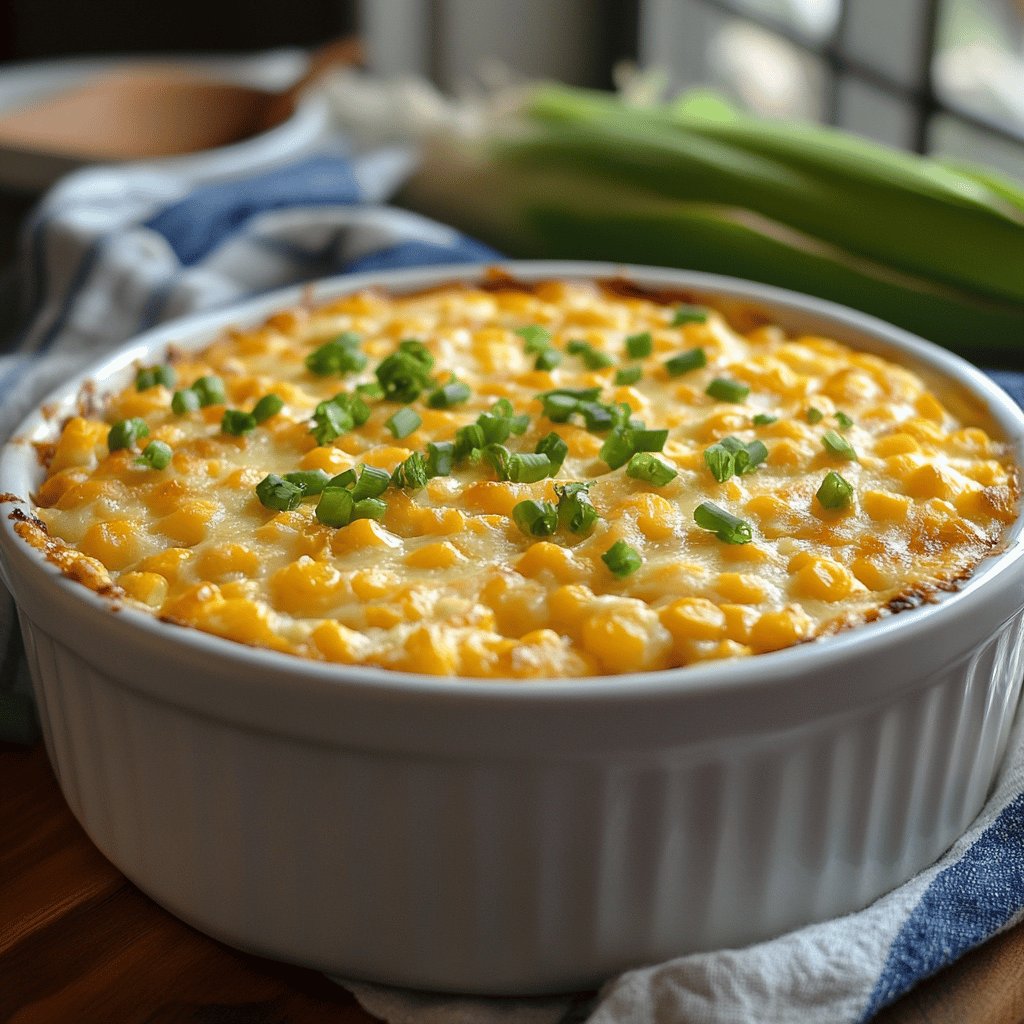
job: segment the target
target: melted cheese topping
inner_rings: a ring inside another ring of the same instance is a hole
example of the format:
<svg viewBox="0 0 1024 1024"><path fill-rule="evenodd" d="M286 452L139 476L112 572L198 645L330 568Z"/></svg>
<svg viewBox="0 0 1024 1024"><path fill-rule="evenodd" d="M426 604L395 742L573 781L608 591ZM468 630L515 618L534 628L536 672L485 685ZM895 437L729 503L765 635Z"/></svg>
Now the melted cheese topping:
<svg viewBox="0 0 1024 1024"><path fill-rule="evenodd" d="M779 649L877 616L966 577L1017 516L1018 482L1007 449L979 426L959 421L912 371L821 337L788 337L775 326L740 332L718 312L674 326L675 306L608 285L553 282L519 288L507 282L498 287L451 287L406 297L360 292L318 309L281 311L259 329L231 332L200 354L175 359L179 389L210 373L223 379L229 408L251 410L261 395L276 393L283 410L239 437L221 430L224 404L176 415L168 387L129 388L106 399L102 418L73 418L64 427L36 501L49 535L27 523L19 529L34 544L60 545L60 563L88 585L115 593L169 620L242 642L320 660L471 677L554 677L652 670ZM489 460L468 458L420 488L386 490L387 514L336 528L318 522L315 497L280 513L262 506L254 488L269 473L321 469L331 476L361 464L391 470L429 442L450 441L502 397L530 416L527 431L504 442L513 452L530 452L552 430L569 446L558 476L524 484L499 479ZM374 368L407 337L419 338L434 357L432 388L454 373L472 389L468 401L449 408L429 408L425 392L410 404L423 422L400 441L384 425L400 404L377 400L367 421L321 446L310 433L316 404L374 379ZM598 456L605 438L577 417L553 423L536 396L552 388L597 388L604 403L627 403L636 418L670 433L659 458L678 474L661 487L612 469ZM600 517L590 534L526 535L512 517L521 500L557 501L555 483L591 480L590 495ZM718 482L706 464L704 450L725 437L764 442L768 456L753 471ZM318 377L305 366L305 356L344 330L354 332L369 364L359 372ZM709 500L750 525L750 543L727 543L694 522L695 507ZM540 371L517 328L541 325L564 355L558 368ZM128 417L144 418L150 432L135 448L108 452L109 426ZM616 541L626 541L643 560L636 572L616 577L601 558ZM847 506L826 509L815 495L830 470L853 486ZM170 466L159 471L138 463L139 448L156 438L174 451ZM701 348L707 364L673 376L664 366L673 356ZM705 392L716 377L749 387L740 401L721 401ZM566 348L580 339L615 365L593 369ZM822 444L829 429L852 444L857 459L843 458ZM651 355L630 358L625 339L649 332ZM615 386L617 369L642 366L641 380Z"/></svg>

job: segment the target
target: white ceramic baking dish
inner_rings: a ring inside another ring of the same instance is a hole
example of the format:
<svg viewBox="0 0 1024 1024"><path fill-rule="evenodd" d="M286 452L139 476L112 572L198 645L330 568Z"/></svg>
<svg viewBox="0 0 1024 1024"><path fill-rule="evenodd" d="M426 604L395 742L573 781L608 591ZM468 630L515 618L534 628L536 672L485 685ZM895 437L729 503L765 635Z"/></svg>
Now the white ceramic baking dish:
<svg viewBox="0 0 1024 1024"><path fill-rule="evenodd" d="M983 803L1002 755L1021 685L1024 553L1019 520L1001 553L986 560L959 593L826 640L754 658L650 674L568 681L466 681L310 663L166 624L111 602L64 578L14 534L8 513L25 507L42 474L30 441L47 439L75 402L83 378L72 380L23 425L0 459L0 489L27 502L5 504L0 537L4 578L17 599L48 752L70 807L103 853L154 899L196 927L238 947L342 975L423 988L489 993L544 992L592 985L627 967L701 949L741 945L864 905L935 859L967 825ZM754 305L788 328L823 332L915 366L983 407L1024 456L1024 416L998 388L960 359L867 316L778 289L702 274L588 264L510 264L520 278L627 274L644 285L681 287ZM125 384L135 359L157 360L167 343L197 348L228 324L249 324L300 298L294 289L152 330L89 373L100 389ZM453 267L338 279L317 285L316 300L378 283L399 290L480 275L481 267Z"/></svg>

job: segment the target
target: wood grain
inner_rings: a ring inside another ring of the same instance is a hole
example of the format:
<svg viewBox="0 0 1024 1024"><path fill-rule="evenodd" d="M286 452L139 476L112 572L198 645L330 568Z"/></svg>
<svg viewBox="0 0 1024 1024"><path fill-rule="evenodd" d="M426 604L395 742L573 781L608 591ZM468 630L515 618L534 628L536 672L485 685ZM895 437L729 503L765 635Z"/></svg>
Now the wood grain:
<svg viewBox="0 0 1024 1024"><path fill-rule="evenodd" d="M237 952L195 931L157 906L132 885L92 846L64 803L41 746L29 749L0 744L0 1022L7 1024L110 1024L312 1024L326 1020L343 1024L372 1024L376 1020L360 1008L352 996L317 973ZM1014 1024L1024 1019L1024 927L1009 930L917 988L876 1017L874 1024Z"/></svg>

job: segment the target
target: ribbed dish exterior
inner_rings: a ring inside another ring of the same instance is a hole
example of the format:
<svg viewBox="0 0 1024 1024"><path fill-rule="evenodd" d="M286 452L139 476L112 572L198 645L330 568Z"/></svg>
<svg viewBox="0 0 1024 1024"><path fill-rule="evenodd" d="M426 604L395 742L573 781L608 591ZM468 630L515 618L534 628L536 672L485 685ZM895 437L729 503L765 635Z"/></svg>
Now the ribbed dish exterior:
<svg viewBox="0 0 1024 1024"><path fill-rule="evenodd" d="M984 643L924 681L909 697L734 744L685 745L626 756L512 759L409 754L317 744L244 727L151 698L88 664L65 640L21 614L48 750L68 803L98 847L140 887L177 915L232 945L339 974L417 987L491 993L552 991L592 985L624 968L697 950L744 944L863 906L934 860L968 824L984 801L1005 746L1020 688L1024 618L1018 611Z"/></svg>

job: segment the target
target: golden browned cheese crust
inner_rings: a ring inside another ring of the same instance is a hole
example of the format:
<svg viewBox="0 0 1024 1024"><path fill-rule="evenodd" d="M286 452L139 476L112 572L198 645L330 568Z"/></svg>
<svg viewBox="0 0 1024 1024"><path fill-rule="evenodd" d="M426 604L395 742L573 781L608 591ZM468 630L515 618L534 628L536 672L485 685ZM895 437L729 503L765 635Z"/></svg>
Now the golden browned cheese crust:
<svg viewBox="0 0 1024 1024"><path fill-rule="evenodd" d="M283 310L257 329L230 332L200 354L176 358L177 389L214 374L224 383L227 401L176 414L169 386L133 386L108 397L101 413L69 419L48 459L47 477L35 498L40 524L23 515L17 529L77 579L166 619L228 638L318 660L436 674L499 678L579 676L653 670L777 650L875 617L963 580L999 541L1017 514L1019 487L1009 450L960 396L930 390L911 370L821 337L788 337L776 326L729 323L720 311L683 309L666 297L619 286L554 281L528 286L502 281L500 287L453 285L406 297L363 291L318 308ZM529 419L501 442L507 456L469 451L446 473L425 481L400 478L379 495L376 516L337 526L319 521L315 494L282 511L264 506L255 489L266 476L321 469L330 478L361 465L393 472L427 444L453 441L501 398ZM375 368L412 337L434 358L422 392L407 404L367 395L369 418L319 442L311 431L317 404L375 381ZM513 510L530 499L557 510L563 486L586 481L598 520L587 532L574 533L564 515L552 532L532 535ZM611 434L636 445L640 419L646 431L668 430L654 481L604 459ZM546 478L516 483L506 458L534 450L552 432L566 443L568 455ZM306 357L342 332L367 365L349 372L314 373ZM617 416L612 427L577 408L567 415L537 396L555 389L600 389L592 402ZM222 429L225 408L249 412L268 393L281 397L282 409L236 435ZM694 521L696 508L708 500L744 524L727 536ZM144 420L149 432L131 447L108 451L110 426L132 417ZM469 399L434 408L427 397L453 375L469 387ZM154 439L173 449L169 465L157 470L140 461L140 450ZM405 404L420 420L410 434L396 438L386 422ZM603 557L621 540L637 568L618 576Z"/></svg>

